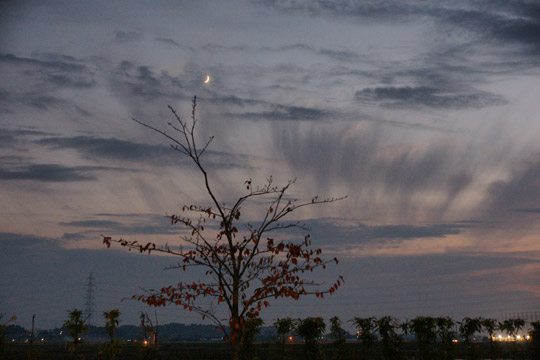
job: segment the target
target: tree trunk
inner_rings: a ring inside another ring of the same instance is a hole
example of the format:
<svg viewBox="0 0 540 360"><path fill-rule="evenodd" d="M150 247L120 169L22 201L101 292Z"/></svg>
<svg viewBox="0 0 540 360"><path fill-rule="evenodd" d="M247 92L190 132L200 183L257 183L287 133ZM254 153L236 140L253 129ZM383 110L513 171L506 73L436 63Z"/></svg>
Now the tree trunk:
<svg viewBox="0 0 540 360"><path fill-rule="evenodd" d="M230 328L231 350L231 360L239 360L240 340L241 342L242 324L240 323L239 312L239 278L237 269L235 269L235 275L233 276L232 303L231 315Z"/></svg>
<svg viewBox="0 0 540 360"><path fill-rule="evenodd" d="M240 340L240 325L238 315L234 314L231 318L230 325L230 342L231 360L239 360Z"/></svg>
<svg viewBox="0 0 540 360"><path fill-rule="evenodd" d="M231 340L231 360L239 360L239 355L240 343L238 339L236 338ZM232 336L232 331L231 334Z"/></svg>

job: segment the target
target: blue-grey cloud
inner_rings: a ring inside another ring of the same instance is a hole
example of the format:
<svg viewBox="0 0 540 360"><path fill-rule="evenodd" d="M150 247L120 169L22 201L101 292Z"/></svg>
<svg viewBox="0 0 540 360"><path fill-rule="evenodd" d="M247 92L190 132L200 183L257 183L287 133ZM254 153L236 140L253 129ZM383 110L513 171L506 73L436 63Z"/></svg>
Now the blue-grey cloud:
<svg viewBox="0 0 540 360"><path fill-rule="evenodd" d="M45 95L42 90L35 90L31 91L24 91L19 93L7 92L0 92L0 112L7 113L13 113L13 109L20 106L33 108L39 110L49 110L54 109L69 110L73 113L79 116L89 117L93 114L86 109L58 96L50 95Z"/></svg>
<svg viewBox="0 0 540 360"><path fill-rule="evenodd" d="M356 99L363 102L371 102L380 104L382 106L392 108L410 108L421 107L451 109L476 108L481 108L489 106L505 104L507 101L501 96L487 92L479 91L460 93L448 93L440 89L423 86L418 86L414 87L408 86L401 87L388 86L384 87L368 88L355 92Z"/></svg>
<svg viewBox="0 0 540 360"><path fill-rule="evenodd" d="M241 113L229 113L225 115L228 117L255 120L286 121L297 121L301 120L306 121L316 121L329 120L337 115L336 113L326 110L296 106L275 105L271 106L272 110L256 112L249 111Z"/></svg>
<svg viewBox="0 0 540 360"><path fill-rule="evenodd" d="M520 63L520 66L535 67L539 64L540 44L540 17L537 3L524 0L510 2L482 0L483 1L454 3L450 6L445 2L433 2L427 3L419 1L364 1L354 2L338 0L334 1L282 1L269 0L261 2L267 6L284 13L296 12L309 14L313 16L341 17L351 19L361 19L361 23L370 22L398 22L403 23L410 22L420 19L431 19L436 29L443 33L458 31L467 33L469 40L467 46L471 53L479 46L487 44L497 45L499 52L516 58L516 54L520 54L521 59L515 61Z"/></svg>
<svg viewBox="0 0 540 360"><path fill-rule="evenodd" d="M105 220L80 220L82 221L61 222L60 225L79 227L94 228L114 227L119 225L119 223L115 221Z"/></svg>
<svg viewBox="0 0 540 360"><path fill-rule="evenodd" d="M46 59L44 60L37 58L20 57L13 54L0 54L0 63L15 65L24 75L41 81L46 84L51 84L61 88L65 87L74 88L89 88L96 85L95 74L87 66L71 56L62 56L60 53L55 56L49 53L45 55Z"/></svg>
<svg viewBox="0 0 540 360"><path fill-rule="evenodd" d="M512 219L516 220L515 217L528 213L536 213L538 209L538 203L537 199L540 198L540 161L536 160L522 163L516 163L510 179L494 181L488 188L489 196L483 205L483 210L486 216L502 219L510 217L513 213Z"/></svg>
<svg viewBox="0 0 540 360"><path fill-rule="evenodd" d="M137 65L129 61L122 61L115 69L110 80L115 90L123 97L131 97L136 96L148 100L152 100L157 98L161 98L166 101L172 97L177 99L190 99L191 95L188 96L184 94L185 91L183 81L180 77L170 75L164 71L157 73L151 67L142 65Z"/></svg>
<svg viewBox="0 0 540 360"><path fill-rule="evenodd" d="M64 149L71 149L75 150L88 159L98 162L102 160L107 160L121 162L139 163L143 162L161 166L182 165L191 165L192 163L186 156L166 145L151 145L113 138L100 138L89 136L76 136L74 137L56 137L44 138L34 141L38 144L48 148L57 150ZM215 168L249 167L247 160L249 156L237 154L232 154L207 150L204 155L204 160L208 167Z"/></svg>
<svg viewBox="0 0 540 360"><path fill-rule="evenodd" d="M357 53L353 51L346 49L334 49L321 47L317 47L306 44L298 43L286 45L279 47L273 48L269 47L265 47L259 50L262 51L277 52L290 51L303 51L311 53L311 54L323 56L334 60L346 62L357 62L361 60L365 60Z"/></svg>
<svg viewBox="0 0 540 360"><path fill-rule="evenodd" d="M39 139L35 141L38 144L53 149L75 149L85 157L95 160L104 159L135 162L151 162L155 164L165 165L178 164L182 158L178 153L166 146L160 145L150 145L112 138L98 138L90 136L77 136L73 137L56 137Z"/></svg>
<svg viewBox="0 0 540 360"><path fill-rule="evenodd" d="M0 148L7 149L12 149L18 151L19 155L0 156L0 164L4 164L8 162L14 162L8 160L17 160L17 156L20 161L23 157L19 154L26 151L27 151L27 142L28 138L45 136L53 134L29 128L22 128L14 129L0 128Z"/></svg>
<svg viewBox="0 0 540 360"><path fill-rule="evenodd" d="M425 238L445 238L450 235L458 235L466 228L479 226L478 224L457 222L416 225L402 224L374 225L370 225L363 223L352 224L340 221L340 219L312 219L300 223L309 229L313 243L319 246L323 245L328 246L335 250L350 246L360 247L369 244L394 244L409 240Z"/></svg>
<svg viewBox="0 0 540 360"><path fill-rule="evenodd" d="M182 45L176 41L172 39L169 38L157 37L156 36L155 40L166 44L173 45L178 47L182 47Z"/></svg>
<svg viewBox="0 0 540 360"><path fill-rule="evenodd" d="M389 1L385 2L373 1L352 2L339 0L331 1L280 1L268 0L263 3L280 11L297 11L308 12L314 15L328 15L354 17L359 17L373 21L401 19L405 21L424 16L428 16L437 20L467 27L476 31L486 31L495 32L498 28L500 37L511 37L519 41L530 41L538 43L538 38L533 36L538 32L538 27L529 25L537 25L540 18L540 6L536 3L524 0L511 2L482 0L472 3L458 3L451 6L444 2L433 2L427 3L416 1Z"/></svg>
<svg viewBox="0 0 540 360"><path fill-rule="evenodd" d="M0 180L30 180L42 182L60 182L87 181L96 180L96 176L90 173L97 170L103 170L106 168L98 167L87 167L83 166L71 167L54 164L30 164L32 165L19 166L11 168L0 167Z"/></svg>
<svg viewBox="0 0 540 360"><path fill-rule="evenodd" d="M202 46L201 47L202 50L209 51L244 51L248 50L248 47L244 45L228 46L223 45L221 44L207 43Z"/></svg>
<svg viewBox="0 0 540 360"><path fill-rule="evenodd" d="M69 240L94 239L102 234L123 236L130 235L150 235L177 234L185 229L180 226L171 224L170 218L164 215L152 214L134 214L131 216L128 214L108 214L104 215L96 215L92 220L80 220L65 222L60 222L59 225L75 228L80 228L80 231L63 233L62 240ZM112 216L115 220L109 220Z"/></svg>
<svg viewBox="0 0 540 360"><path fill-rule="evenodd" d="M540 214L540 208L524 208L520 209L512 209L513 211L518 212L529 213L536 214Z"/></svg>
<svg viewBox="0 0 540 360"><path fill-rule="evenodd" d="M29 107L41 110L58 109L69 110L78 115L87 117L91 114L88 110L59 94L61 89L71 89L82 90L95 87L97 82L94 70L82 61L66 55L53 53L35 54L30 57L22 57L12 54L0 53L0 63L5 71L16 73L19 78L20 84L6 82L0 85L0 111L6 113L13 112L15 108Z"/></svg>
<svg viewBox="0 0 540 360"><path fill-rule="evenodd" d="M131 42L136 41L142 39L143 35L142 33L134 31L115 31L114 33L115 37L115 41L119 43Z"/></svg>
<svg viewBox="0 0 540 360"><path fill-rule="evenodd" d="M213 104L222 105L233 105L241 107L252 105L265 105L269 104L265 101L251 98L243 98L233 95L223 95L218 93L214 93L209 90L210 95L204 95L198 98L206 102Z"/></svg>

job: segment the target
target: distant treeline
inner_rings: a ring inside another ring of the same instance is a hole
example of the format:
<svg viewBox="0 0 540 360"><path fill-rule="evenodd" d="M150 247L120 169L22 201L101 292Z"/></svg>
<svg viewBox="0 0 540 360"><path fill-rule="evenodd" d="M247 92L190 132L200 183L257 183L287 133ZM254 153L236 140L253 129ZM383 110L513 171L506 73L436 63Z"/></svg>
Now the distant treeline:
<svg viewBox="0 0 540 360"><path fill-rule="evenodd" d="M361 340L362 336L373 336L373 341L381 338L381 331L395 333L396 336L413 340L424 332L430 336L431 331L436 338L444 337L447 332L453 339L463 339L469 337L473 337L475 341L488 340L490 336L502 335L506 340L508 336L514 337L520 334L524 336L528 335L530 328L530 324L521 319L509 319L502 321L486 318L465 318L460 321L456 321L449 317L418 317L405 321L401 321L393 317L385 316L380 318L370 317L363 318L357 317L349 321L358 332L352 333L343 330L345 338L350 341L356 339ZM224 334L215 325L170 323L159 326L159 340L164 342L219 341ZM36 331L34 335L36 341L69 341L65 327ZM119 325L114 335L121 340L143 340L143 334L140 326L130 325ZM9 341L14 340L18 342L24 341L31 338L31 331L15 324L8 324L4 330L5 338ZM278 335L278 321L288 318L278 319L273 325L260 327L255 338L256 342L274 341ZM108 336L103 326L96 326L88 325L87 333L81 336L85 339L92 341L107 340ZM285 331L285 335L291 336L297 341L301 341L294 323L303 319L291 319L291 327ZM331 339L332 335L330 331L320 335L327 339ZM477 339L474 335L481 336Z"/></svg>
<svg viewBox="0 0 540 360"><path fill-rule="evenodd" d="M159 325L159 337L160 341L172 342L183 341L205 341L220 340L224 334L213 325L190 324L168 323L170 324ZM68 335L65 328L56 328L45 330L38 330L34 335L36 342L41 341L69 341ZM115 337L124 340L142 340L143 334L141 327L133 325L120 325L115 332ZM18 325L10 324L5 328L5 335L8 341L14 340L18 342L22 341L29 340L32 332ZM103 341L108 339L104 326L95 326L89 325L86 334L80 336L89 341Z"/></svg>

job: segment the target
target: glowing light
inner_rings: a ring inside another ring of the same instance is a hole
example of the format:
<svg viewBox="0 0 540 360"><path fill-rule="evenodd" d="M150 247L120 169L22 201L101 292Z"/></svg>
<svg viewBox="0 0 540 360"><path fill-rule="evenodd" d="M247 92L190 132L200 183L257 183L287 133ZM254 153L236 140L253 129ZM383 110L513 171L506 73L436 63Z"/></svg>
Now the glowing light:
<svg viewBox="0 0 540 360"><path fill-rule="evenodd" d="M293 341L293 337L291 335L289 338L289 341Z"/></svg>
<svg viewBox="0 0 540 360"><path fill-rule="evenodd" d="M205 79L204 83L207 84L211 81L211 79L210 75L206 75L206 81Z"/></svg>

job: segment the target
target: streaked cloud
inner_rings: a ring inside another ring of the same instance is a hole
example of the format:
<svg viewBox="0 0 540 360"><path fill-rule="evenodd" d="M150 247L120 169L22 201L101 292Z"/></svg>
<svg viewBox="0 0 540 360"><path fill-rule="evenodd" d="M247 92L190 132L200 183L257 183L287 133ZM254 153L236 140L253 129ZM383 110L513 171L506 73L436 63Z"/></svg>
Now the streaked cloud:
<svg viewBox="0 0 540 360"><path fill-rule="evenodd" d="M412 108L416 107L445 108L453 109L476 108L505 104L507 101L501 96L480 91L469 93L448 93L440 89L420 86L416 87L404 86L406 87L386 87L366 88L356 92L355 96L359 101L366 102L373 102L385 107L396 108Z"/></svg>
<svg viewBox="0 0 540 360"><path fill-rule="evenodd" d="M119 43L131 42L140 40L143 36L143 34L139 32L133 31L123 31L119 30L114 32L115 36L115 41Z"/></svg>

